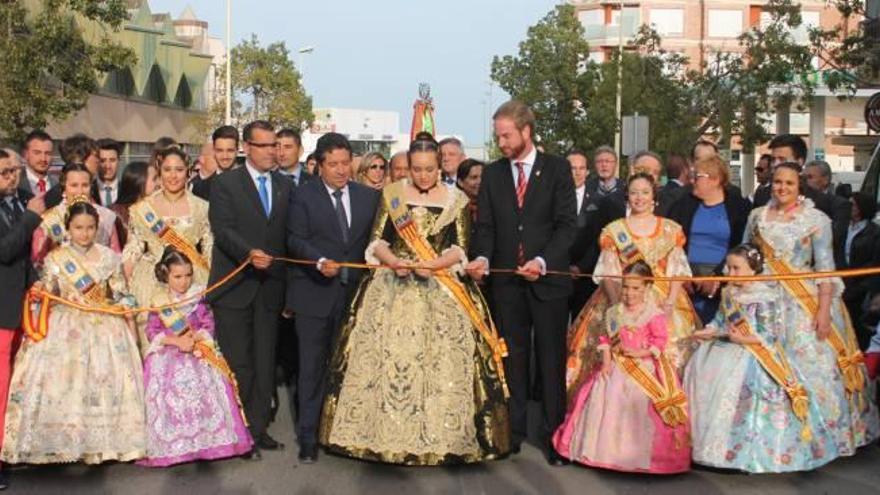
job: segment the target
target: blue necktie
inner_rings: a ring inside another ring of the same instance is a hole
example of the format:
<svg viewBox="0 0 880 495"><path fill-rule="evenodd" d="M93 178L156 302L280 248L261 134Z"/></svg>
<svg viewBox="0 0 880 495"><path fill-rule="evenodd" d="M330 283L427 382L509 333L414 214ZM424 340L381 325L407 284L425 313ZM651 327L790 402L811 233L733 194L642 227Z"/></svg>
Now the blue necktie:
<svg viewBox="0 0 880 495"><path fill-rule="evenodd" d="M267 218L270 214L270 208L269 195L268 190L266 184L267 176L258 176L259 185L258 189L259 195Z"/></svg>

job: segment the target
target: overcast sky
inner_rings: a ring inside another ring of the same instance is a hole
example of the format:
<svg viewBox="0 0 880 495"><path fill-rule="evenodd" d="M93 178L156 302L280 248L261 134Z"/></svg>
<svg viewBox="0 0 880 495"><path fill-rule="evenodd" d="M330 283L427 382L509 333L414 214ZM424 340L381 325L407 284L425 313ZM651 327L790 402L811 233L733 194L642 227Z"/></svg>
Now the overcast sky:
<svg viewBox="0 0 880 495"><path fill-rule="evenodd" d="M316 107L338 107L399 111L402 131L409 132L413 100L418 94L418 83L424 81L431 85L437 111L438 133L462 135L469 146L479 146L483 141L486 125L484 101L488 100L490 63L494 55L514 54L528 27L534 24L559 2L552 0L449 0L434 2L407 0L325 0L321 1L281 0L233 0L233 38L235 43L255 32L263 44L282 40L293 53L295 63L300 64L299 47L314 46L314 52L305 56L304 69L305 86ZM189 3L201 19L208 21L210 34L220 37L225 35L225 2L221 0L149 0L152 12L169 12L176 18ZM493 93L495 107L505 99L503 93L496 87Z"/></svg>

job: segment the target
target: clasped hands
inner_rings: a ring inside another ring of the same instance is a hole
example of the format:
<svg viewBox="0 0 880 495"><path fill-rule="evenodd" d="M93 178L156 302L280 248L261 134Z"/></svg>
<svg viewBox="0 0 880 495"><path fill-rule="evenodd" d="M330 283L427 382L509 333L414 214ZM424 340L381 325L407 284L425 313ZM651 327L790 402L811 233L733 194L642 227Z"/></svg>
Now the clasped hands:
<svg viewBox="0 0 880 495"><path fill-rule="evenodd" d="M408 260L403 260L395 257L388 265L395 273L398 277L403 278L407 277L412 273L419 277L424 279L431 278L435 271L442 269L435 258L435 260L422 261L416 264Z"/></svg>

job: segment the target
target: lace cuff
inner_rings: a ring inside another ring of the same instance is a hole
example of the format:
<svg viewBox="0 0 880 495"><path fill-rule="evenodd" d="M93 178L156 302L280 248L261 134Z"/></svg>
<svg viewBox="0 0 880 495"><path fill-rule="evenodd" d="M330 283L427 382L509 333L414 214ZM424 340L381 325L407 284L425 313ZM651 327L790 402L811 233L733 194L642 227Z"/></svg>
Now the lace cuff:
<svg viewBox="0 0 880 495"><path fill-rule="evenodd" d="M607 249L601 251L598 261L595 268L593 280L595 284L599 285L603 280L605 275L618 276L622 274L622 269L620 261L616 253L613 250Z"/></svg>
<svg viewBox="0 0 880 495"><path fill-rule="evenodd" d="M465 275L465 267L468 263L468 259L466 253L461 247L456 245L452 245L441 253L441 256L445 256L448 252L454 252L458 255L459 261L455 264L447 268L458 275Z"/></svg>
<svg viewBox="0 0 880 495"><path fill-rule="evenodd" d="M163 332L159 332L149 341L149 345L145 351L144 356L146 356L152 353L157 352L165 347L164 338L168 335Z"/></svg>
<svg viewBox="0 0 880 495"><path fill-rule="evenodd" d="M374 265L380 265L382 264L375 255L375 250L379 245L383 245L390 248L390 244L386 241L382 239L377 239L370 243L367 248L365 252L365 260L367 264Z"/></svg>

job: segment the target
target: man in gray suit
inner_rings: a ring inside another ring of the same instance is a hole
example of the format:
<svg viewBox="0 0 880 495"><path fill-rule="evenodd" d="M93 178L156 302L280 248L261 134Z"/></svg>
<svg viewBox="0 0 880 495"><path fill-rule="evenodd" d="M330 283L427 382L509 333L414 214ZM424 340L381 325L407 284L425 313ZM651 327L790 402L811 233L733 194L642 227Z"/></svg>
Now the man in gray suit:
<svg viewBox="0 0 880 495"><path fill-rule="evenodd" d="M22 158L25 164L25 173L20 182L19 188L35 195L44 194L57 184L57 179L50 176L49 171L51 165L53 149L53 141L49 134L41 130L34 130L29 133L25 139L22 151Z"/></svg>

